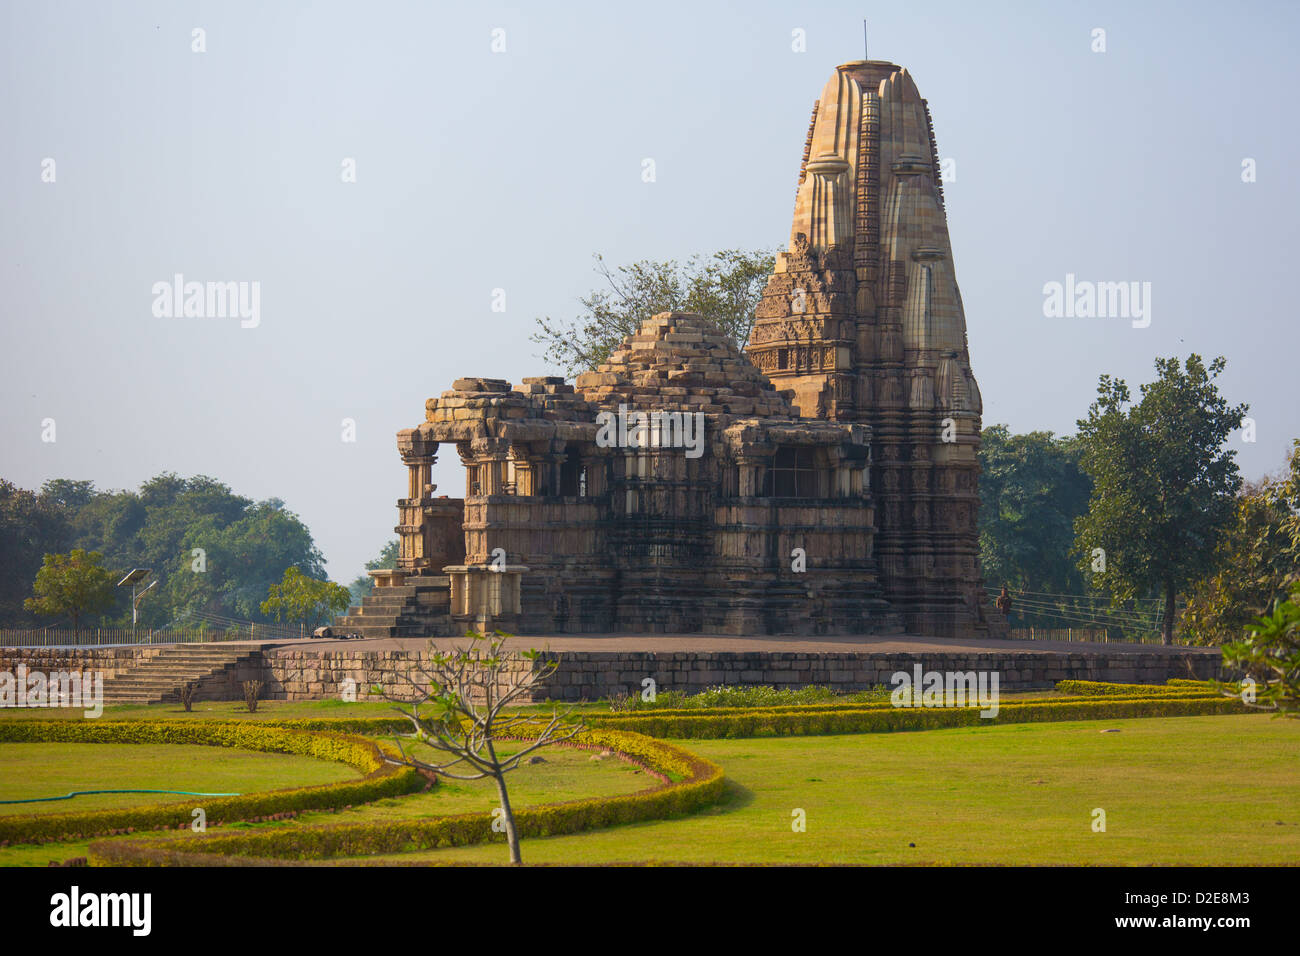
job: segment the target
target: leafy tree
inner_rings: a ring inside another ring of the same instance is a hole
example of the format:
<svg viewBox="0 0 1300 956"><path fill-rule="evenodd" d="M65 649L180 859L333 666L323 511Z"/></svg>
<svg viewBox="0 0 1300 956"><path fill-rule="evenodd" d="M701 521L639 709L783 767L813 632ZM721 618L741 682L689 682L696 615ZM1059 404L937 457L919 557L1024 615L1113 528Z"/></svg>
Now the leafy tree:
<svg viewBox="0 0 1300 956"><path fill-rule="evenodd" d="M1006 425L993 425L983 429L979 454L981 471L979 528L982 571L986 582L996 588L1005 584L1012 593L1011 626L1060 628L1074 625L1105 629L1118 639L1134 629L1143 613L1132 607L1114 613L1098 603L1073 559L1074 521L1086 512L1092 482L1080 467L1081 448L1077 439L1042 431L1014 435Z"/></svg>
<svg viewBox="0 0 1300 956"><path fill-rule="evenodd" d="M1088 418L1078 421L1082 451L1081 464L1093 483L1088 512L1075 521L1080 569L1091 575L1091 584L1107 591L1113 604L1157 593L1164 598L1162 640L1172 644L1176 596L1213 569L1217 544L1232 522L1240 480L1234 452L1223 447L1232 431L1239 427L1248 405L1229 406L1214 383L1226 364L1221 356L1206 366L1199 355L1191 354L1183 367L1177 358L1156 359L1157 381L1141 386L1142 399L1134 404L1125 381L1102 375Z"/></svg>
<svg viewBox="0 0 1300 956"><path fill-rule="evenodd" d="M60 509L74 512L89 503L97 493L92 480L49 479L42 484L40 492L41 499Z"/></svg>
<svg viewBox="0 0 1300 956"><path fill-rule="evenodd" d="M1007 584L1016 589L1042 592L1083 594L1085 582L1071 557L1074 519L1086 512L1091 483L1079 466L1080 449L1077 440L1041 431L1013 435L1005 424L983 429L980 452L980 540L982 568L987 581L995 585Z"/></svg>
<svg viewBox="0 0 1300 956"><path fill-rule="evenodd" d="M258 502L232 493L228 485L204 475L185 478L166 472L147 481L136 491L98 492L89 480L50 479L37 495L0 480L0 623L30 623L22 602L45 554L78 549L100 552L109 567L150 567L159 581L150 599L141 606L140 621L147 626L222 624L226 619L266 619L259 609L270 585L279 580L286 566L296 566L308 577L325 578L323 559L305 525L276 498ZM129 621L129 608L121 617Z"/></svg>
<svg viewBox="0 0 1300 956"><path fill-rule="evenodd" d="M366 562L365 566L366 570L392 569L396 568L400 552L398 539L393 539L386 543L377 557ZM349 586L352 603L359 604L370 591L372 586L372 581L368 574L360 574Z"/></svg>
<svg viewBox="0 0 1300 956"><path fill-rule="evenodd" d="M262 616L261 605L269 586L286 567L294 566L309 578L326 578L322 559L307 528L275 498L248 507L240 518L223 527L213 515L202 516L186 533L178 548L177 572L170 576L165 597L177 617L204 620L221 616L252 619ZM201 549L206 570L197 571L192 557L195 549Z"/></svg>
<svg viewBox="0 0 1300 956"><path fill-rule="evenodd" d="M1194 585L1180 619L1180 629L1198 643L1217 644L1241 638L1247 629L1278 602L1286 600L1289 586L1300 577L1300 441L1296 442L1289 458L1288 471L1280 477L1271 477L1244 488L1237 500L1233 522L1218 546L1214 571Z"/></svg>
<svg viewBox="0 0 1300 956"><path fill-rule="evenodd" d="M608 288L598 289L579 299L586 312L571 321L537 318L538 331L530 339L545 347L543 358L572 375L597 368L627 335L635 333L646 318L664 311L692 311L708 316L742 348L746 344L763 288L774 267L774 256L766 250L746 251L732 249L717 252L709 257L694 256L682 267L674 260L660 262L645 260L611 269L600 254L595 255L596 270Z"/></svg>
<svg viewBox="0 0 1300 956"><path fill-rule="evenodd" d="M34 596L25 601L26 608L34 613L47 616L71 616L75 633L79 633L80 617L89 614L102 614L115 604L115 579L113 573L102 566L103 555L74 548L69 554L47 554L34 582Z"/></svg>
<svg viewBox="0 0 1300 956"><path fill-rule="evenodd" d="M377 687L372 691L390 700L413 727L410 737L434 751L433 759L421 759L401 748L403 763L455 780L493 778L501 805L493 816L500 819L513 864L521 863L519 840L505 777L537 749L572 738L584 728L564 722L572 710L561 713L555 706L549 716L506 712L507 708L531 701L532 691L551 677L558 668L559 658L542 660L537 650L509 651L503 646L508 635L498 632L489 639L470 631L467 645L440 653L430 641L428 661L417 662L418 681L402 673L413 693L413 701L401 700ZM509 755L497 751L502 744L513 748ZM523 746L513 742L519 736L527 739Z"/></svg>
<svg viewBox="0 0 1300 956"><path fill-rule="evenodd" d="M66 516L54 501L21 488L6 480L0 479L0 622L13 624L30 623L30 615L24 611L25 599L30 592L31 583L42 566L45 554L65 551L67 530Z"/></svg>
<svg viewBox="0 0 1300 956"><path fill-rule="evenodd" d="M262 613L275 616L276 621L293 620L301 622L304 627L312 627L347 608L350 598L348 590L343 586L327 581L310 578L297 568L291 566L285 570L281 582L270 586L267 599L260 604Z"/></svg>
<svg viewBox="0 0 1300 956"><path fill-rule="evenodd" d="M1284 716L1300 717L1300 582L1292 585L1290 599L1277 601L1271 614L1263 616L1246 627L1250 634L1245 641L1223 646L1224 665L1241 669L1244 674L1263 686L1256 695L1255 704L1279 711Z"/></svg>

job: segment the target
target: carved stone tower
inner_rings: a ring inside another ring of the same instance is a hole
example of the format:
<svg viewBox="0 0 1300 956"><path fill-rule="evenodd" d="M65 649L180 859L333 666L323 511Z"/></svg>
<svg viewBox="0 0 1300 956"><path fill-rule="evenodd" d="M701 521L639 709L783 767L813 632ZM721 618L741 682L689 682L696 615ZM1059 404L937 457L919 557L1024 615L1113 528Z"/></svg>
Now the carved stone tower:
<svg viewBox="0 0 1300 956"><path fill-rule="evenodd" d="M1003 627L1000 615L988 614L978 562L977 491L981 398L970 365L963 308L954 272L935 141L928 107L907 70L885 61L860 61L839 66L814 106L801 166L789 251L781 254L759 306L747 353L778 389L791 389L801 416L870 425L872 452L871 480L877 516L875 555L885 596L911 633L969 637Z"/></svg>

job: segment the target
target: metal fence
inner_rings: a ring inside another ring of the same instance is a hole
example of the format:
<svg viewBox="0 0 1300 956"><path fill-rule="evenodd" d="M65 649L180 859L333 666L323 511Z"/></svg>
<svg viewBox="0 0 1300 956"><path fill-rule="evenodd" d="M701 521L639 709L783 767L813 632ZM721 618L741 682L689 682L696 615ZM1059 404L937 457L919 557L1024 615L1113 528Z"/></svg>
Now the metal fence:
<svg viewBox="0 0 1300 956"><path fill-rule="evenodd" d="M1132 637L1117 638L1112 642L1106 628L1050 628L1028 627L1010 629L1009 638L1018 640L1041 641L1116 643L1161 643L1161 636L1157 633Z"/></svg>
<svg viewBox="0 0 1300 956"><path fill-rule="evenodd" d="M75 631L71 628L0 629L0 647L68 647L189 643L204 643L230 641L282 640L311 635L301 633L299 629L280 626L254 624L237 628L216 629L136 628L81 628Z"/></svg>

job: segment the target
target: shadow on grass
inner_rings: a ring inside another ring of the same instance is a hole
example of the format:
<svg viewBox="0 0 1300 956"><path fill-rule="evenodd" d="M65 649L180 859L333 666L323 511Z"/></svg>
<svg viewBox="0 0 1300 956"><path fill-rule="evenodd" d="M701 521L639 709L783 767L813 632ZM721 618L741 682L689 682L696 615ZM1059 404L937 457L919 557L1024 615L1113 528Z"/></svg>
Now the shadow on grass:
<svg viewBox="0 0 1300 956"><path fill-rule="evenodd" d="M723 797L715 804L702 808L690 816L713 815L734 812L744 809L754 802L755 795L752 790L728 778L725 782Z"/></svg>

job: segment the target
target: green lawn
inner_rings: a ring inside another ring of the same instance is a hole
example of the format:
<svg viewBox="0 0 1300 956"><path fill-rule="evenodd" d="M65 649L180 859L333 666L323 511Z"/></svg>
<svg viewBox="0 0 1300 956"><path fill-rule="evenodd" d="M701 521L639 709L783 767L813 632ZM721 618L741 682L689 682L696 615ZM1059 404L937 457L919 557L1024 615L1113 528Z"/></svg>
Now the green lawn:
<svg viewBox="0 0 1300 956"><path fill-rule="evenodd" d="M338 780L357 773L346 766L308 758L205 747L42 744L0 744L0 765L5 771L0 788L0 800L13 790L15 796L63 794L72 789L91 789L74 768L87 766L81 760L93 761L102 768L98 780L129 780L128 784L96 782L96 786L168 786L138 783L140 779L171 780L170 789L213 790L266 790ZM541 752L542 763L522 766L507 778L513 807L633 792L659 784L641 769L616 757L600 758L588 749L548 748ZM236 827L276 827L318 823L369 822L480 811L486 815L499 804L493 782L443 780L427 793L382 800L336 812L308 812L291 821L257 824L232 824ZM85 855L90 841L82 840L64 843L0 848L0 866L36 865ZM57 812L84 807L119 806L154 799L176 801L185 797L80 797L52 804L20 805L9 812ZM67 767L63 778L21 784L11 780L10 768L25 774L39 764L51 773ZM420 758L432 758L430 750L417 747L411 752ZM303 778L304 769L321 775L320 779ZM163 776L145 776L149 765ZM234 772L242 766L249 770L241 778ZM504 756L515 751L507 746L500 751ZM205 785L187 785L196 780L205 781Z"/></svg>
<svg viewBox="0 0 1300 956"><path fill-rule="evenodd" d="M523 842L525 861L554 863L653 862L932 864L1300 864L1300 721L1276 720L1262 714L987 726L904 733L680 742L684 747L723 765L730 783L725 803L696 816ZM593 762L589 751L547 749L545 763L522 768L510 779L515 806L638 790L654 782L616 758ZM490 785L445 781L433 793L383 801L339 813L303 815L299 823L369 821L452 812L489 811L498 803ZM0 865L34 865L85 854L86 842L0 849ZM505 847L495 844L388 857L407 862L505 862ZM807 832L791 832L791 811L806 811ZM203 748L205 761L210 756L282 757ZM1107 832L1092 832L1093 808L1106 810Z"/></svg>
<svg viewBox="0 0 1300 956"><path fill-rule="evenodd" d="M616 757L600 758L590 750L552 747L536 753L544 759L542 763L522 766L506 776L512 807L629 793L659 785L658 781L640 768ZM305 813L296 819L301 823L375 822L462 813L481 812L486 815L500 805L494 782L485 779L462 781L444 778L427 793L382 800L334 813ZM418 747L410 752L421 759L440 759L432 750ZM498 752L504 757L516 751L512 747L501 747Z"/></svg>
<svg viewBox="0 0 1300 956"><path fill-rule="evenodd" d="M105 789L165 789L217 793L241 793L326 784L359 777L358 771L343 764L303 756L266 753L196 745L134 745L0 742L0 800L61 796L73 791ZM187 797L164 794L109 794L81 796L47 803L0 804L0 814L58 813L96 810L162 802L182 802Z"/></svg>
<svg viewBox="0 0 1300 956"><path fill-rule="evenodd" d="M523 841L525 861L575 863L652 861L899 864L1300 864L1300 722L1247 715L1009 725L902 733L744 740L682 741L682 745L723 765L731 784L727 803L697 816L562 837ZM503 862L503 847L490 844L394 857L405 860ZM791 813L796 807L807 811L807 832L791 832ZM1107 832L1091 832L1093 808L1107 811Z"/></svg>

